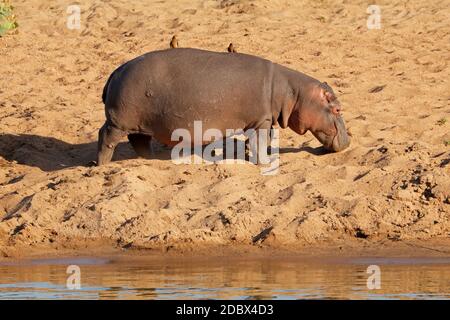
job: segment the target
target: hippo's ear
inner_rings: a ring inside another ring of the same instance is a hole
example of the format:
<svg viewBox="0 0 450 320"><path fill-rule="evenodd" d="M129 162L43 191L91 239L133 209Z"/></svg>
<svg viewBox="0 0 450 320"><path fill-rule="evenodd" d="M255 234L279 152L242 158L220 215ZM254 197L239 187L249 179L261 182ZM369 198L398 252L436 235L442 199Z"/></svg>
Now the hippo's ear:
<svg viewBox="0 0 450 320"><path fill-rule="evenodd" d="M328 84L327 82L323 82L320 86L320 93L321 99L326 100L328 103L333 101L337 99L331 88Z"/></svg>
<svg viewBox="0 0 450 320"><path fill-rule="evenodd" d="M336 100L336 96L331 92L328 91L324 91L324 95L326 100L328 101L326 102L332 102L332 101Z"/></svg>

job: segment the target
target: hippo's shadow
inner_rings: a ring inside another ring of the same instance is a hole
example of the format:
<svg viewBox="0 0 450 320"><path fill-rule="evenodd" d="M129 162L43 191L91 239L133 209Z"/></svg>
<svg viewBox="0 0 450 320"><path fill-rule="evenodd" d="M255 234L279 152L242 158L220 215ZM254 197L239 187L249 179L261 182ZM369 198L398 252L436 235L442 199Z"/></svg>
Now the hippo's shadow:
<svg viewBox="0 0 450 320"><path fill-rule="evenodd" d="M48 137L26 134L13 135L15 134L0 134L0 156L9 161L15 161L20 164L28 166L37 167L44 171L54 171L77 166L89 166L96 159L97 149L97 142L73 144L52 137ZM132 159L138 158L128 142L120 142L114 153L113 161ZM305 147L299 148L280 148L279 154L304 151L316 155L321 155L329 152L321 147L317 148ZM151 159L167 160L171 160L171 151L156 144ZM202 156L196 152L197 155Z"/></svg>
<svg viewBox="0 0 450 320"><path fill-rule="evenodd" d="M9 161L15 161L20 164L28 166L37 167L44 171L54 171L77 166L91 166L97 155L97 141L88 143L73 144L54 138L28 134L0 134L0 156ZM138 158L136 154L128 142L122 142L116 147L112 161L126 160ZM165 148L156 141L153 145L153 150L151 159L167 160L171 160L171 152L170 148ZM194 153L201 157L203 150L199 153L193 149Z"/></svg>
<svg viewBox="0 0 450 320"><path fill-rule="evenodd" d="M54 171L76 166L88 166L96 159L97 147L97 142L73 144L51 137L47 137L35 135L23 134L16 135L12 134L0 134L0 156L9 161L15 161L20 164L28 166L38 167L44 171ZM119 144L114 155L114 160L121 160L135 158L136 156L129 144L124 142Z"/></svg>
<svg viewBox="0 0 450 320"><path fill-rule="evenodd" d="M322 146L313 148L314 147L306 146L302 146L298 148L287 147L289 148L280 148L279 153L282 154L287 153L291 153L306 152L314 155L317 156L325 155L330 153L332 152L328 150Z"/></svg>

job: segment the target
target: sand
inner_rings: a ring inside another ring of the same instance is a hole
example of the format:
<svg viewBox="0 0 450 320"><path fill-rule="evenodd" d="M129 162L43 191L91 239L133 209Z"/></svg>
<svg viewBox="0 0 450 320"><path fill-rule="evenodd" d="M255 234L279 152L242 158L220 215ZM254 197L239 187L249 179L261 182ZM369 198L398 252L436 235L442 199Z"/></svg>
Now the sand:
<svg viewBox="0 0 450 320"><path fill-rule="evenodd" d="M19 27L17 32L0 38L1 75L0 86L0 257L27 257L37 253L49 255L108 250L168 253L218 252L231 247L236 253L278 251L305 252L370 250L398 246L410 249L413 254L418 248L449 255L450 239L450 17L447 4L441 0L377 1L382 10L380 30L367 30L367 1L228 0L220 1L81 1L81 30L66 29L67 7L73 1L14 1ZM343 115L353 135L351 147L340 153L325 153L310 132L301 137L288 129L281 131L281 166L278 175L264 177L254 164L176 165L170 161L170 151L157 148L153 160L137 159L126 140L118 146L114 163L101 167L90 167L89 162L95 160L97 133L105 118L100 94L110 73L120 64L145 52L168 47L174 33L178 36L180 46L222 51L232 42L237 51L260 56L328 82L334 89L343 105Z"/></svg>

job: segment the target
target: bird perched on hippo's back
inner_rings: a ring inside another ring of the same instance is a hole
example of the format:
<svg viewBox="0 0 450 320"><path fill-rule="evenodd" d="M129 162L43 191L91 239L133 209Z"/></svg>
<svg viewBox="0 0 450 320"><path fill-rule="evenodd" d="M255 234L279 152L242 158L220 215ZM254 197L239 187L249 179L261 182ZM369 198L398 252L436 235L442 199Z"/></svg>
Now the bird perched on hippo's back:
<svg viewBox="0 0 450 320"><path fill-rule="evenodd" d="M174 35L171 40L170 43L170 48L177 48L178 46L178 39L176 35Z"/></svg>
<svg viewBox="0 0 450 320"><path fill-rule="evenodd" d="M231 53L237 53L237 52L233 44L234 43L230 43L227 49L228 52Z"/></svg>

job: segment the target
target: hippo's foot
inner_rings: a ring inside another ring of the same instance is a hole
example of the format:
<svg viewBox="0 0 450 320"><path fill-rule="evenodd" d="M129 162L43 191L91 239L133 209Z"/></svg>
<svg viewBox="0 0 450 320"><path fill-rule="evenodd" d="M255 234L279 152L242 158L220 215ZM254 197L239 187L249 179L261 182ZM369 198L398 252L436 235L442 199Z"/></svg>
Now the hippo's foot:
<svg viewBox="0 0 450 320"><path fill-rule="evenodd" d="M150 144L151 140L151 136L149 136L142 134L128 134L128 139L133 148L138 156L147 159L151 157Z"/></svg>
<svg viewBox="0 0 450 320"><path fill-rule="evenodd" d="M120 141L126 134L125 132L113 126L110 123L106 122L99 131L99 133L97 163L98 166L109 163L111 160L114 151L117 145Z"/></svg>

